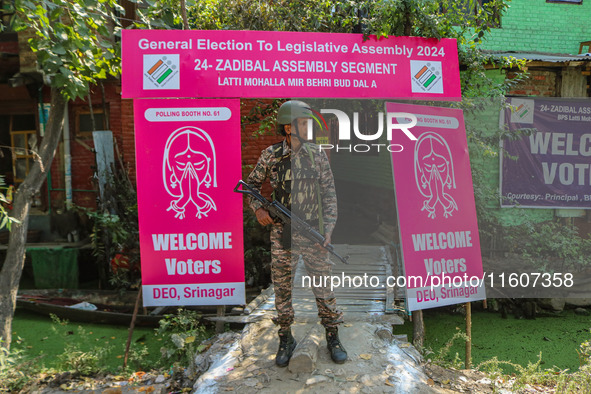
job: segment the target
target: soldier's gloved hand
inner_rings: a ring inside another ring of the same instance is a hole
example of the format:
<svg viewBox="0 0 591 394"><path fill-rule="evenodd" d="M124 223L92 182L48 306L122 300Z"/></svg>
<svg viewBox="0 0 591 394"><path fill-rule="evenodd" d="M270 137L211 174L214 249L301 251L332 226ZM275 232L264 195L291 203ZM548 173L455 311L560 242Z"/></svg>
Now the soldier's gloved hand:
<svg viewBox="0 0 591 394"><path fill-rule="evenodd" d="M270 216L267 210L263 208L258 208L255 212L256 217L258 222L263 226L273 224L273 220Z"/></svg>

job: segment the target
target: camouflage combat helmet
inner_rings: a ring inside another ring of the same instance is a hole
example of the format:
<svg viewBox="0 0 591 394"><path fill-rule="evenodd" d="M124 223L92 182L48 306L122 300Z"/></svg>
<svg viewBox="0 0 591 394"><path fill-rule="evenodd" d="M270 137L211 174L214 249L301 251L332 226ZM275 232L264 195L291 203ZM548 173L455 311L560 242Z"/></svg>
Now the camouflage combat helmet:
<svg viewBox="0 0 591 394"><path fill-rule="evenodd" d="M312 111L309 105L304 102L296 100L291 100L282 104L278 111L277 116L278 131L283 135L285 135L284 127L282 126L293 123L291 122L298 118L312 118Z"/></svg>

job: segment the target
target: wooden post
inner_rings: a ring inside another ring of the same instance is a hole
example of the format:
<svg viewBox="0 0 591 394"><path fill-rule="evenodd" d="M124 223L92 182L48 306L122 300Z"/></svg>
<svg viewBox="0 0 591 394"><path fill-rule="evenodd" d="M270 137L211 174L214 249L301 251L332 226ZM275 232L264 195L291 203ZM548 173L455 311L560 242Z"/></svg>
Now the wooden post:
<svg viewBox="0 0 591 394"><path fill-rule="evenodd" d="M289 363L289 370L293 373L311 373L316 369L316 365L318 349L322 336L321 327L316 323L306 334L302 340L298 344Z"/></svg>
<svg viewBox="0 0 591 394"><path fill-rule="evenodd" d="M139 305L142 293L142 287L140 284L138 291L138 296L137 296L133 314L129 329L124 358L123 368L126 368L128 359L130 345L134 329L136 319L139 307Z"/></svg>
<svg viewBox="0 0 591 394"><path fill-rule="evenodd" d="M465 365L465 369L471 369L471 338L472 340L471 331L471 304L469 301L466 305L466 333L467 337L466 344Z"/></svg>
<svg viewBox="0 0 591 394"><path fill-rule="evenodd" d="M412 342L415 347L422 348L424 343L425 331L422 310L412 311L413 331L413 337Z"/></svg>
<svg viewBox="0 0 591 394"><path fill-rule="evenodd" d="M216 334L219 334L224 332L225 322L222 320L218 321L216 321L216 326L215 330ZM217 308L217 314L215 314L219 317L221 317L225 316L225 306L221 305L218 305Z"/></svg>

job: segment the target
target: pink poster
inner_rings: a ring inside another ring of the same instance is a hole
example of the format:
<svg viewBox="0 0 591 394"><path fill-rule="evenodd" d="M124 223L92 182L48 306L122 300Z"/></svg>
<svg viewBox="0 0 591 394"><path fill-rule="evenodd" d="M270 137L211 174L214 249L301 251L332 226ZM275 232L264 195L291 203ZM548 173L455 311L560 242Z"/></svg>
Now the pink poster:
<svg viewBox="0 0 591 394"><path fill-rule="evenodd" d="M134 100L137 184L141 261L144 306L193 305L228 305L245 304L243 246L242 196L232 191L241 177L240 100L153 99L149 100Z"/></svg>
<svg viewBox="0 0 591 394"><path fill-rule="evenodd" d="M399 152L392 153L394 179L402 252L405 270L408 307L411 311L484 299L485 293L480 245L472 180L463 114L462 110L393 103L386 103L387 113L401 113L393 118L393 123L408 124L409 135L401 132L392 134L392 143L400 145Z"/></svg>
<svg viewBox="0 0 591 394"><path fill-rule="evenodd" d="M122 97L127 98L166 97L245 97L267 98L286 97L335 98L407 98L447 100L459 100L461 95L457 46L456 40L415 37L393 37L377 39L374 35L365 40L362 34L352 34L260 31L122 30Z"/></svg>

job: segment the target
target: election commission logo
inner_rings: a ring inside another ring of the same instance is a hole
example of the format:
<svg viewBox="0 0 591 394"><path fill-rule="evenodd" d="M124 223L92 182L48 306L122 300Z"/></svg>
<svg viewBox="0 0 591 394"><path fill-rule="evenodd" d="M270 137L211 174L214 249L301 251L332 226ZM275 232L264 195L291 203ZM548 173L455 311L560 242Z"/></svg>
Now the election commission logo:
<svg viewBox="0 0 591 394"><path fill-rule="evenodd" d="M458 210L458 206L452 194L456 187L454 171L454 163L449 146L445 139L438 134L432 132L428 132L421 135L418 139L415 145L414 156L414 167L416 186L423 197L425 197L421 211L426 211L429 218L435 219L438 213L443 213L444 219L452 216L453 212Z"/></svg>
<svg viewBox="0 0 591 394"><path fill-rule="evenodd" d="M143 55L143 89L147 90L168 89L179 89L180 87L179 55L173 55L169 54L163 55L157 55L152 54L148 55Z"/></svg>
<svg viewBox="0 0 591 394"><path fill-rule="evenodd" d="M424 61L411 61L411 78L412 84L411 88L412 92L425 93L425 92L434 93L443 93L442 66L441 62L431 61L426 62Z"/></svg>
<svg viewBox="0 0 591 394"><path fill-rule="evenodd" d="M511 98L511 113L510 122L512 123L533 124L534 118L534 106L535 108L534 100L528 99L523 99Z"/></svg>
<svg viewBox="0 0 591 394"><path fill-rule="evenodd" d="M169 136L164 150L162 171L164 186L171 199L167 211L172 211L176 219L184 219L189 212L199 219L207 217L209 212L217 210L215 202L207 192L211 187L217 188L216 163L216 153L214 145L209 135L204 131L196 127L186 126L178 129Z"/></svg>

